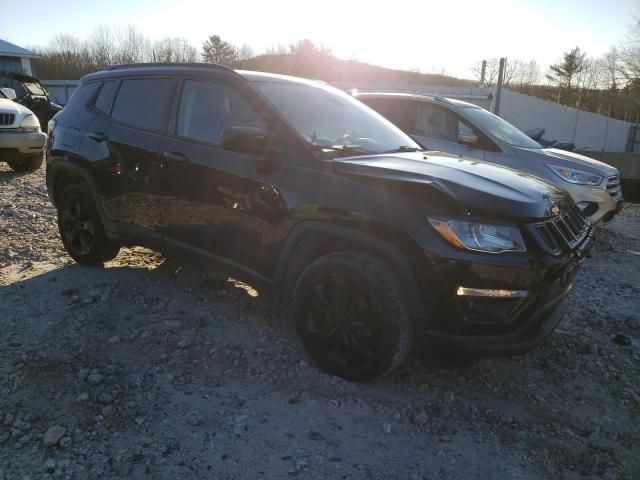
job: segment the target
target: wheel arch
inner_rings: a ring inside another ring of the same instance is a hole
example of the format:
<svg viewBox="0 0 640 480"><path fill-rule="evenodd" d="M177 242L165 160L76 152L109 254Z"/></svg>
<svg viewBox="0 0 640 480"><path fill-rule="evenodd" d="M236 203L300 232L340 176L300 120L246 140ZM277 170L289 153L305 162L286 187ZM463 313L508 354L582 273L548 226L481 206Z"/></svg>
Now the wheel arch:
<svg viewBox="0 0 640 480"><path fill-rule="evenodd" d="M425 306L414 269L412 268L410 259L419 251L418 245L405 234L402 242L407 254L402 251L398 246L379 236L351 227L318 221L309 220L300 222L292 228L280 252L274 274L274 289L277 300L283 301L287 290L299 277L306 266L319 257L334 252L344 250L361 250L384 260L398 277L402 289L406 294L413 317L425 317ZM399 234L394 231L394 239Z"/></svg>

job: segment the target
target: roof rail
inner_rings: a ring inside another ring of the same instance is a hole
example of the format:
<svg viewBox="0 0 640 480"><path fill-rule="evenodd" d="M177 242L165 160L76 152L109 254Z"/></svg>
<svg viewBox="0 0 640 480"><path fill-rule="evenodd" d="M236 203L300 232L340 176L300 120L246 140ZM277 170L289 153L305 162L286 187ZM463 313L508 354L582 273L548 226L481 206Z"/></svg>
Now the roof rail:
<svg viewBox="0 0 640 480"><path fill-rule="evenodd" d="M108 68L105 70L116 70L132 68L151 67L181 67L194 68L215 69L226 70L231 72L235 72L234 70L224 65L208 63L196 63L192 62L190 63L168 62L148 62L146 63L139 63L115 65Z"/></svg>
<svg viewBox="0 0 640 480"><path fill-rule="evenodd" d="M450 104L451 102L445 96L438 94L420 91L395 89L376 89L366 90L357 88L358 92L367 93L373 93L371 94L379 93L383 94L387 93L396 94L404 94L415 95L432 98L434 100Z"/></svg>

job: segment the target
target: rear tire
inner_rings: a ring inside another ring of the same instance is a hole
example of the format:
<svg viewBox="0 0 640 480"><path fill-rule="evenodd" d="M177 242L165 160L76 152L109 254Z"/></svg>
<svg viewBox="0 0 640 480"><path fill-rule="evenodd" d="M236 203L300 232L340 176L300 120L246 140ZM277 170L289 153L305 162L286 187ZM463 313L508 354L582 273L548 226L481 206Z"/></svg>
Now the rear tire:
<svg viewBox="0 0 640 480"><path fill-rule="evenodd" d="M85 184L74 184L64 188L58 198L58 227L62 241L69 255L79 264L91 266L100 265L116 257L120 249L119 245L107 237L99 214L89 189Z"/></svg>
<svg viewBox="0 0 640 480"><path fill-rule="evenodd" d="M38 169L42 165L43 161L43 154L37 156L29 157L8 161L7 162L8 164L14 171L22 173L34 171Z"/></svg>
<svg viewBox="0 0 640 480"><path fill-rule="evenodd" d="M318 258L303 271L296 283L292 298L291 315L301 342L312 359L326 372L356 382L369 381L393 371L407 359L411 345L411 327L409 307L401 291L397 277L387 265L373 256L356 252L338 252Z"/></svg>

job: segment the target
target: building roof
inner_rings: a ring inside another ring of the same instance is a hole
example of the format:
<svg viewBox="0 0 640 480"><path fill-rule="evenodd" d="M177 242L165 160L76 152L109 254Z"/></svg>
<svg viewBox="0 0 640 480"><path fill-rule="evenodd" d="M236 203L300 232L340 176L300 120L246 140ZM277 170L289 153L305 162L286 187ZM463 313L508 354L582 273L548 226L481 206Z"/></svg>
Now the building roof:
<svg viewBox="0 0 640 480"><path fill-rule="evenodd" d="M0 56L22 57L31 58L38 58L39 56L35 53L31 51L1 39L0 40Z"/></svg>

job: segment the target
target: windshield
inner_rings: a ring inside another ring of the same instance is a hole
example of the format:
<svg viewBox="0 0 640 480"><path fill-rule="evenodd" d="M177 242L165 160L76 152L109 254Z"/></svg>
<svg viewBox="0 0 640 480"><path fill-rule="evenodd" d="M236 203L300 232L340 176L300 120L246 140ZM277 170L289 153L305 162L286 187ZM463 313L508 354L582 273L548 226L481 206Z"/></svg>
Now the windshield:
<svg viewBox="0 0 640 480"><path fill-rule="evenodd" d="M542 148L540 144L512 125L499 117L481 108L473 107L465 107L465 113L467 117L497 138L511 145L523 148L538 149Z"/></svg>
<svg viewBox="0 0 640 480"><path fill-rule="evenodd" d="M27 91L32 95L45 96L46 92L44 88L40 83L36 82L23 82L22 84Z"/></svg>
<svg viewBox="0 0 640 480"><path fill-rule="evenodd" d="M254 85L304 139L317 150L329 149L340 150L349 155L357 155L365 153L380 153L390 151L401 151L421 148L413 140L384 118L347 94L335 88L319 84L315 85L286 82L255 81Z"/></svg>

